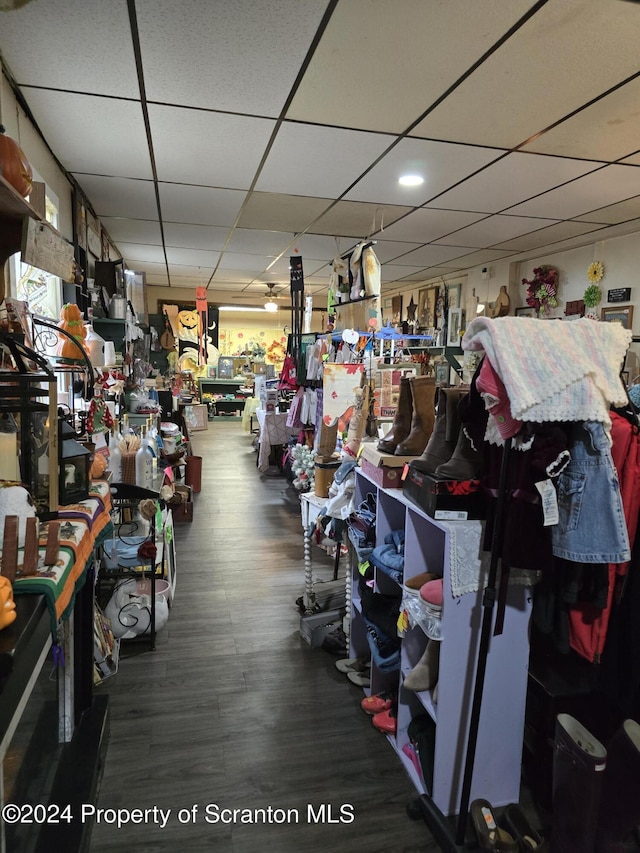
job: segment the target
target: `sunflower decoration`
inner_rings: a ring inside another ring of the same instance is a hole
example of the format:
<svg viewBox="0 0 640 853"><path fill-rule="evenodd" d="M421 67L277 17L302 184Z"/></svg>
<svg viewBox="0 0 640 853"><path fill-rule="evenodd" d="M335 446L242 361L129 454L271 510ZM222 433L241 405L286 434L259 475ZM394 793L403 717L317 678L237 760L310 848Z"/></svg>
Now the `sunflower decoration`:
<svg viewBox="0 0 640 853"><path fill-rule="evenodd" d="M604 276L604 266L602 262L598 261L593 261L589 266L587 272L587 278L592 284L596 284L600 282Z"/></svg>

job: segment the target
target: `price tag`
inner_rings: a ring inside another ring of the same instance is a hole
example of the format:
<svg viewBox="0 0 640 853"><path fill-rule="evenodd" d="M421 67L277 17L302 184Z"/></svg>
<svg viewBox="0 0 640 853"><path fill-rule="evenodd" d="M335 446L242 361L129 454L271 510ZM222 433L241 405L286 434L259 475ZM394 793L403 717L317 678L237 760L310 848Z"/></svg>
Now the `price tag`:
<svg viewBox="0 0 640 853"><path fill-rule="evenodd" d="M536 482L536 487L540 494L542 502L543 516L543 526L548 526L557 525L559 518L557 496L556 491L551 480L547 480Z"/></svg>

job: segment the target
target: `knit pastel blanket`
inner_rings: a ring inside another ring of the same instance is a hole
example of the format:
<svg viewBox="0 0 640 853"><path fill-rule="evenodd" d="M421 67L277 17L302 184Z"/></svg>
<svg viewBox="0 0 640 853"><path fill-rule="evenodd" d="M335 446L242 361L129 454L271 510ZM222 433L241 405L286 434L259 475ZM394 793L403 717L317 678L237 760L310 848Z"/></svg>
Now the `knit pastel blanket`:
<svg viewBox="0 0 640 853"><path fill-rule="evenodd" d="M537 422L576 421L595 421L610 425L609 411L610 405L624 405L627 401L627 393L619 375L633 333L617 323L606 323L584 318L572 322L515 317L476 318L469 325L462 339L463 350L484 350L504 384L509 398L512 415L518 420Z"/></svg>

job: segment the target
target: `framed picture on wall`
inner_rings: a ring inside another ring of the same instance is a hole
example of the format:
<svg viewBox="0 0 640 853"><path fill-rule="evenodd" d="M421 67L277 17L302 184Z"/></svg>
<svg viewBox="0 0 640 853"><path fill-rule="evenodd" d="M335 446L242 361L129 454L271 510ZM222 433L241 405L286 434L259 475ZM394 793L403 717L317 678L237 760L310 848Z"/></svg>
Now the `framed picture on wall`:
<svg viewBox="0 0 640 853"><path fill-rule="evenodd" d="M397 325L401 323L402 319L403 297L402 295L397 295L392 297L392 324Z"/></svg>
<svg viewBox="0 0 640 853"><path fill-rule="evenodd" d="M208 366L207 369L207 378L212 379L216 379L217 377L217 368L214 366Z"/></svg>
<svg viewBox="0 0 640 853"><path fill-rule="evenodd" d="M218 369L217 378L222 379L232 379L234 375L234 359L231 357L220 357L218 361Z"/></svg>
<svg viewBox="0 0 640 853"><path fill-rule="evenodd" d="M520 317L529 317L534 318L537 316L536 311L533 307L526 306L524 307L519 307L515 308L515 316Z"/></svg>
<svg viewBox="0 0 640 853"><path fill-rule="evenodd" d="M632 305L627 306L619 306L603 307L601 310L601 320L605 322L618 322L626 329L632 329L633 309Z"/></svg>
<svg viewBox="0 0 640 853"><path fill-rule="evenodd" d="M448 315L447 338L447 346L460 346L461 336L464 329L464 313L462 308L450 308Z"/></svg>
<svg viewBox="0 0 640 853"><path fill-rule="evenodd" d="M461 307L461 283L446 284L447 299L448 309L457 309Z"/></svg>
<svg viewBox="0 0 640 853"><path fill-rule="evenodd" d="M421 289L418 294L419 299L418 304L417 321L420 328L429 328L436 325L436 320L435 316L436 310L436 305L439 294L438 286Z"/></svg>

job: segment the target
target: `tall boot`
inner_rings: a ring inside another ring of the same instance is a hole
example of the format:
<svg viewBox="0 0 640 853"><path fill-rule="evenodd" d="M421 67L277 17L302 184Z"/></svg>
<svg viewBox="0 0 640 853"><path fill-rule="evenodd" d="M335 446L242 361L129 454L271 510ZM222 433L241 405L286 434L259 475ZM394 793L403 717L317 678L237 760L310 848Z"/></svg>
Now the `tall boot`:
<svg viewBox="0 0 640 853"><path fill-rule="evenodd" d="M639 849L631 837L631 833L640 823L640 724L628 718L622 725L607 746L607 765L603 777L603 789L598 823L596 849L597 853L623 853Z"/></svg>
<svg viewBox="0 0 640 853"><path fill-rule="evenodd" d="M552 853L594 853L599 806L607 754L605 747L585 728L574 718L568 714L559 714L556 719L553 765L552 804L553 812L551 846Z"/></svg>
<svg viewBox="0 0 640 853"><path fill-rule="evenodd" d="M434 377L421 376L410 379L412 398L412 410L411 429L406 439L398 444L395 451L395 455L402 456L419 456L424 450L433 431L435 416L435 381Z"/></svg>
<svg viewBox="0 0 640 853"><path fill-rule="evenodd" d="M398 444L405 440L409 434L411 428L412 410L412 397L410 381L409 377L402 377L400 381L400 388L397 408L393 423L390 430L377 444L377 449L381 452L390 454L394 454Z"/></svg>
<svg viewBox="0 0 640 853"><path fill-rule="evenodd" d="M356 403L349 424L346 442L343 447L344 456L356 457L360 446L365 425L368 409L369 391L368 384L356 392Z"/></svg>
<svg viewBox="0 0 640 853"><path fill-rule="evenodd" d="M426 447L419 459L411 461L411 465L419 471L426 474L434 474L437 468L450 460L456 447L460 428L460 423L457 412L458 403L461 396L468 392L454 387L452 388L440 388L438 392L437 411L434 430Z"/></svg>
<svg viewBox="0 0 640 853"><path fill-rule="evenodd" d="M482 473L483 463L482 455L474 448L463 427L460 425L457 443L451 457L447 462L440 465L435 469L435 476L440 479L455 480L469 480L478 479Z"/></svg>

